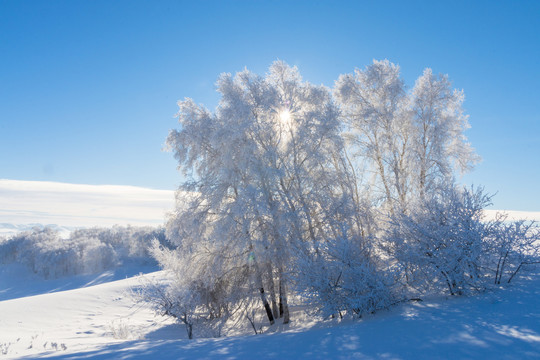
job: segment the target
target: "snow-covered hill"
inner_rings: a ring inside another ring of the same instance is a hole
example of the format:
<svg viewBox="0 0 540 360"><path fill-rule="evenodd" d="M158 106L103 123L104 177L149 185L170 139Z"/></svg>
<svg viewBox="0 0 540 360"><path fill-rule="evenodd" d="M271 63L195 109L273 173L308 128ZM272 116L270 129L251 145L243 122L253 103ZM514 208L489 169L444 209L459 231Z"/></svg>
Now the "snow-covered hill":
<svg viewBox="0 0 540 360"><path fill-rule="evenodd" d="M355 322L338 323L330 321L314 324L308 324L297 321L287 326L280 325L266 329L265 334L212 339L187 340L184 328L168 319L157 316L147 307L134 303L129 294L131 287L139 284L138 280L132 277L120 280L108 273L98 276L65 278L62 282L84 287L0 301L0 357L25 359L44 358L71 359L86 358L109 359L192 359L216 358L239 359L267 358L284 359L310 358L327 359L464 359L538 359L540 355L540 273L521 280L507 289L488 293L475 297L425 299L421 302L403 304ZM29 293L36 293L31 289L37 283L30 281L26 284ZM161 271L147 275L158 279L164 275ZM301 318L301 312L297 311L295 318Z"/></svg>
<svg viewBox="0 0 540 360"><path fill-rule="evenodd" d="M68 229L82 227L122 225L145 226L156 226L162 224L166 213L174 207L174 191L159 190L130 186L104 185L89 185L36 181L27 181L0 179L0 225L0 235L12 235L14 228L20 227L25 229L35 224L53 224Z"/></svg>

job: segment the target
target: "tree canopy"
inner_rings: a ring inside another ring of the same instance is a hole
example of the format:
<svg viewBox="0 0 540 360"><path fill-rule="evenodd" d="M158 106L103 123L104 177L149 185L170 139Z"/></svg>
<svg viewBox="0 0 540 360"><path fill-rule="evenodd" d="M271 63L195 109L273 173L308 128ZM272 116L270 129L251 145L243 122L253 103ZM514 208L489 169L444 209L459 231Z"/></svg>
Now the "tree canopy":
<svg viewBox="0 0 540 360"><path fill-rule="evenodd" d="M481 288L483 249L496 238L481 221L482 210L490 201L480 190L464 190L455 183L455 174L472 168L478 159L463 133L470 126L462 108L463 92L453 89L447 75L435 75L427 68L409 91L401 78L399 66L384 60L339 77L333 89L314 85L302 79L297 68L280 61L274 62L264 77L245 70L234 75L222 74L216 83L221 97L218 107L213 112L189 99L178 102L179 129L170 131L167 142L185 179L177 193L177 206L167 222L167 237L178 246L174 251L156 246L153 253L163 266L173 271L176 281L158 296L161 311L185 322L190 338L195 324L203 324L219 335L228 319L240 312L254 327L255 315L260 307L271 325L281 317L284 324L290 320L289 299L293 294L313 311L327 316L360 315L386 307L402 299L419 284L448 289L452 295Z"/></svg>

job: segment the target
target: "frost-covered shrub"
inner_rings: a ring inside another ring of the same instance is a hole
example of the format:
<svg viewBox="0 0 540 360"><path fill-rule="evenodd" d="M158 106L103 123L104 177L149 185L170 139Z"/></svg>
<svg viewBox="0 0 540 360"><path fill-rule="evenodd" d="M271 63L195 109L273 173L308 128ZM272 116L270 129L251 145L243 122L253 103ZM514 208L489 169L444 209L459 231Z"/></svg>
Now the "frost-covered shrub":
<svg viewBox="0 0 540 360"><path fill-rule="evenodd" d="M154 241L151 251L162 267L167 270L171 281L167 284L144 283L139 294L141 299L150 303L159 314L173 317L179 322L185 325L189 339L193 338L195 334L201 337L216 337L221 336L223 327L234 312L240 308L238 300L245 292L245 286L247 278L246 269L238 272L230 272L223 276L216 277L212 270L206 267L210 263L206 261L201 261L196 264L187 261L185 256L190 254L181 253L178 249L167 249L160 245L158 241Z"/></svg>
<svg viewBox="0 0 540 360"><path fill-rule="evenodd" d="M75 249L64 246L65 247L49 248L42 247L34 254L36 255L29 264L33 272L46 278L57 278L63 276L81 273L80 268L80 258Z"/></svg>
<svg viewBox="0 0 540 360"><path fill-rule="evenodd" d="M97 238L83 238L73 242L79 248L80 266L82 273L93 273L116 267L121 263L120 258L117 252L110 244L106 244L102 242Z"/></svg>
<svg viewBox="0 0 540 360"><path fill-rule="evenodd" d="M155 263L147 250L153 238L162 244L166 244L164 230L159 228L143 227L139 228L115 226L111 229L105 228L82 229L73 232L68 239L61 238L58 232L50 228L35 228L31 231L24 232L12 237L6 241L0 243L0 264L6 264L16 262L26 265L33 272L46 278L55 278L68 275L96 273L117 267L126 262L135 261L142 264Z"/></svg>
<svg viewBox="0 0 540 360"><path fill-rule="evenodd" d="M47 278L52 278L77 272L76 268L78 262L76 250L70 248L54 229L47 228L34 228L34 230L21 233L0 244L1 263L4 264L14 262L18 262L26 265L35 273Z"/></svg>
<svg viewBox="0 0 540 360"><path fill-rule="evenodd" d="M507 215L499 214L494 220L485 221L483 217L485 207L491 204L491 196L484 194L483 189L459 189L453 186L439 190L412 210L410 214L402 214L394 215L387 233L390 253L400 264L407 284L425 291L447 288L451 295L465 294L475 290L481 290L503 281L510 282L519 271L540 262L540 230L534 222L516 221L507 221Z"/></svg>
<svg viewBox="0 0 540 360"><path fill-rule="evenodd" d="M76 242L80 242L87 238L96 238L100 243L108 245L113 248L118 258L122 260L138 260L142 262L147 261L153 261L148 249L151 246L153 239L157 239L161 245L168 245L165 236L164 229L160 228L123 226L114 226L111 228L95 228L75 230L69 238Z"/></svg>
<svg viewBox="0 0 540 360"><path fill-rule="evenodd" d="M21 246L22 238L14 237L16 238L11 238L7 239L0 243L0 264L4 264L11 263L16 261L19 247Z"/></svg>
<svg viewBox="0 0 540 360"><path fill-rule="evenodd" d="M332 241L325 246L318 249L318 255L299 257L297 283L303 290L303 294L312 307L324 316L350 314L357 317L385 308L396 301L392 289L393 282L387 267L383 267L382 261L376 258L373 253L366 248L347 240L340 239Z"/></svg>
<svg viewBox="0 0 540 360"><path fill-rule="evenodd" d="M481 188L475 190L461 189L451 186L439 190L412 210L410 214L398 214L394 216L388 235L391 244L392 254L403 266L407 282L411 285L426 288L432 287L447 288L452 295L458 295L474 290L478 290L484 287L481 269L483 250L483 240L486 232L485 225L482 221L483 209L490 204L490 197L484 194Z"/></svg>
<svg viewBox="0 0 540 360"><path fill-rule="evenodd" d="M506 214L498 214L495 219L487 223L486 228L487 228L485 242L486 266L493 277L493 284L499 284L503 281L510 283L515 276L524 268L540 263L540 229L535 222L527 222L523 220L517 221L508 221Z"/></svg>

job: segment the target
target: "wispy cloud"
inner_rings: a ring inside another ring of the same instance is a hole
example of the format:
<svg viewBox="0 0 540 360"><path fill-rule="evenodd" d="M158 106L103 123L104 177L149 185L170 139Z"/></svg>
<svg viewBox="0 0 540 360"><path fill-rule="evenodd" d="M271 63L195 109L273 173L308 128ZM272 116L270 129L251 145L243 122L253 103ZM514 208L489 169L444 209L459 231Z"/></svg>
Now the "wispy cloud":
<svg viewBox="0 0 540 360"><path fill-rule="evenodd" d="M19 224L29 224L33 223L48 224L55 224L68 227L108 226L116 224L123 225L157 225L163 223L166 213L174 208L174 191L158 190L129 186L103 185L86 185L51 182L8 180L0 178L0 223Z"/></svg>

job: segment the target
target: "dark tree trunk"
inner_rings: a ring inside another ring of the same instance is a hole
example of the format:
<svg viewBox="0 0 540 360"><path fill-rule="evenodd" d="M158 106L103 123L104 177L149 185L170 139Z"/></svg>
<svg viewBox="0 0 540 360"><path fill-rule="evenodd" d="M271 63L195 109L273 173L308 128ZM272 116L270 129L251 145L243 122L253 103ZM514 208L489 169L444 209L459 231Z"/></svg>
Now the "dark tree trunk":
<svg viewBox="0 0 540 360"><path fill-rule="evenodd" d="M192 323L188 321L188 318L186 313L185 312L181 318L180 316L180 320L185 324L188 337L188 339L193 339L193 335L192 331L193 329L193 325ZM176 317L175 315L174 317Z"/></svg>
<svg viewBox="0 0 540 360"><path fill-rule="evenodd" d="M275 324L274 323L274 318L272 312L272 311L266 297L266 295L262 286L260 289L260 293L261 299L263 303L267 316L271 325Z"/></svg>
<svg viewBox="0 0 540 360"><path fill-rule="evenodd" d="M260 293L261 300L265 309L268 319L271 325L275 324L274 323L274 317L268 301L264 290L264 286L261 269L258 264L256 260L257 259L254 259L254 263L256 280L257 281L259 285Z"/></svg>
<svg viewBox="0 0 540 360"><path fill-rule="evenodd" d="M288 304L287 300L286 289L285 285L282 279L280 277L280 287L279 285L280 294L279 298L280 302L279 306L280 310L280 317L283 317L283 324L287 324L290 321Z"/></svg>

